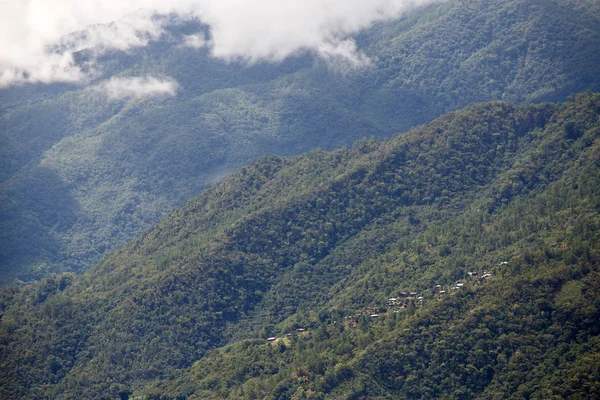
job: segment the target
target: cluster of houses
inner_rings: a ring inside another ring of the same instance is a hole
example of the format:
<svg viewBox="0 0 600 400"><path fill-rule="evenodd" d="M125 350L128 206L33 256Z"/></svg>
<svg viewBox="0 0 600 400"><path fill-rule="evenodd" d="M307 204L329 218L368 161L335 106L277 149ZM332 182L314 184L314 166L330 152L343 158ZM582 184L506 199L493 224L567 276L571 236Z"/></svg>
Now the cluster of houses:
<svg viewBox="0 0 600 400"><path fill-rule="evenodd" d="M420 295L416 292L408 292L404 291L400 293L398 298L389 298L386 304L389 307L395 307L402 310L406 308L411 300L419 305L423 303L424 297Z"/></svg>
<svg viewBox="0 0 600 400"><path fill-rule="evenodd" d="M407 292L405 291L400 293L398 298L393 297L388 299L386 305L388 309L391 308L396 309L392 312L397 313L406 309L407 309L411 301L416 307L423 304L424 297L416 292ZM380 312L383 308L368 307L363 311L344 318L353 321L355 326L357 324L360 317L366 315L373 319L380 318Z"/></svg>
<svg viewBox="0 0 600 400"><path fill-rule="evenodd" d="M469 277L472 278L487 279L493 276L492 275L492 274L486 271L484 271L481 275L477 272L468 272Z"/></svg>
<svg viewBox="0 0 600 400"><path fill-rule="evenodd" d="M487 271L479 272L473 271L468 273L468 279L473 279L486 280L491 278L492 274ZM450 290L455 291L460 290L466 284L462 281L458 281L449 287ZM434 286L438 294L445 294L446 292L445 290L441 290L443 286L439 285ZM500 265L508 263L504 262Z"/></svg>
<svg viewBox="0 0 600 400"><path fill-rule="evenodd" d="M389 313L390 308L396 313L406 310L411 303L417 307L422 305L425 297L414 291L403 291L396 297L392 297L387 300L386 304ZM479 272L473 271L468 273L468 278L464 280L458 281L445 288L439 284L435 285L432 291L433 295L443 295L450 291L457 291L464 287L466 282L469 280L486 280L492 278L492 273L487 271ZM357 315L345 317L346 319L350 319L356 322L362 315L366 314L374 319L380 317L380 313L378 313L376 308L368 307L364 311L357 314ZM498 265L505 265L509 263L505 261Z"/></svg>
<svg viewBox="0 0 600 400"><path fill-rule="evenodd" d="M386 305L388 309L391 308L396 313L406 310L411 303L417 307L422 305L425 297L414 291L403 291L396 297L392 297L388 299ZM432 292L435 295L443 295L450 291L457 291L464 287L467 280L487 280L492 278L492 273L485 271L482 272L472 271L468 273L468 278L464 280L455 282L444 290L443 286L439 284L435 285ZM366 315L373 319L379 318L381 310L385 308L379 308L367 307L365 310L355 315L344 317L348 320L355 326L361 316ZM294 334L299 334L306 331L302 328L299 328L294 332L287 333L286 336L291 336ZM266 340L275 343L281 338L271 337ZM508 261L502 261L499 265L507 265Z"/></svg>
<svg viewBox="0 0 600 400"><path fill-rule="evenodd" d="M289 337L296 334L301 334L307 330L303 328L299 328L295 330L295 331L287 333L286 336ZM267 342L276 343L282 338L274 337L270 337L266 339Z"/></svg>

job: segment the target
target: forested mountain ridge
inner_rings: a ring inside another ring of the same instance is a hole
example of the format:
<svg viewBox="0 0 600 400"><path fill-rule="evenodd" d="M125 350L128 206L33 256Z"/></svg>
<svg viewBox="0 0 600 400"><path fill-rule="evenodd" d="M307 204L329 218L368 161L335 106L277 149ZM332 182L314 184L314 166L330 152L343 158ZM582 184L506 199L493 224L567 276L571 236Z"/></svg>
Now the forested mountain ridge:
<svg viewBox="0 0 600 400"><path fill-rule="evenodd" d="M297 55L278 65L227 63L210 57L207 49L192 49L173 46L168 37L130 54L115 53L104 57L104 78L146 75L171 76L181 85L177 97L110 101L93 87L81 88L66 86L12 88L0 91L1 172L0 280L6 283L19 276L23 279L38 278L51 271L83 271L96 262L105 252L143 233L175 206L198 193L208 183L215 182L263 154L293 155L315 148L333 149L367 136L387 137L469 104L497 99L519 102L560 101L570 94L589 89L598 91L600 32L599 11L594 1L450 1L419 10L399 20L380 24L356 37L359 48L373 61L369 68L340 74L309 54ZM194 32L198 25L174 25L169 33L174 37Z"/></svg>
<svg viewBox="0 0 600 400"><path fill-rule="evenodd" d="M1 388L7 398L113 398L129 394L151 398L402 398L450 398L563 397L584 398L598 394L598 250L600 95L587 93L565 103L516 106L501 102L484 103L447 115L388 141L362 140L350 148L331 152L313 151L297 158L264 157L176 210L148 233L106 257L95 268L79 277L69 274L48 277L38 284L3 289L0 306ZM424 298L422 305L414 295L402 310L387 301L413 291ZM489 279L468 279L468 272L491 273ZM280 338L274 345L264 342L270 336ZM449 293L433 294L437 284ZM307 332L286 337L300 327Z"/></svg>

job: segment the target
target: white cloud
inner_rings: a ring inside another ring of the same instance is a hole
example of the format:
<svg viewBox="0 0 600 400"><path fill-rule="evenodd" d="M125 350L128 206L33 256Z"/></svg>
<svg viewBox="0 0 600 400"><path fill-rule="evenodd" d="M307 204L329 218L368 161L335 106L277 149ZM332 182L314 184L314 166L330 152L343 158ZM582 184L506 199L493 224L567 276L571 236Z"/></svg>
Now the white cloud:
<svg viewBox="0 0 600 400"><path fill-rule="evenodd" d="M203 34L196 34L192 35L185 35L183 45L189 47L195 48L199 48L204 47L210 45L210 44L206 39L205 35Z"/></svg>
<svg viewBox="0 0 600 400"><path fill-rule="evenodd" d="M436 2L436 0L262 0L216 0L210 2L201 15L202 20L211 27L213 35L213 54L218 57L229 58L240 58L250 61L265 59L279 61L300 50L306 49L315 51L319 54L336 58L347 56L349 61L362 62L364 57L357 54L354 48L355 44L348 36L368 27L375 22L398 17L403 13L417 6Z"/></svg>
<svg viewBox="0 0 600 400"><path fill-rule="evenodd" d="M210 27L212 40L208 43L202 35L187 36L182 44L194 47L210 46L213 56L228 59L240 59L251 63L260 60L279 61L301 50L313 51L334 64L365 65L369 61L359 52L350 36L378 21L395 18L414 7L444 0L169 0L2 0L0 4L0 86L23 82L81 81L88 77L73 61L73 53L85 48L93 50L98 54L109 49L126 50L144 45L163 34L165 20L152 17L158 14L175 14L182 18L197 18Z"/></svg>
<svg viewBox="0 0 600 400"><path fill-rule="evenodd" d="M178 83L173 78L158 78L150 76L142 77L128 77L120 78L114 77L93 87L93 90L101 92L107 96L109 100L114 100L155 96L175 96L179 87Z"/></svg>
<svg viewBox="0 0 600 400"><path fill-rule="evenodd" d="M0 63L0 88L14 83L31 82L51 83L56 81L65 82L80 82L85 81L86 76L79 68L74 65L73 57L71 53L64 53L62 54L47 54L43 57L39 57L35 61L31 60L23 60L26 62L21 64Z"/></svg>

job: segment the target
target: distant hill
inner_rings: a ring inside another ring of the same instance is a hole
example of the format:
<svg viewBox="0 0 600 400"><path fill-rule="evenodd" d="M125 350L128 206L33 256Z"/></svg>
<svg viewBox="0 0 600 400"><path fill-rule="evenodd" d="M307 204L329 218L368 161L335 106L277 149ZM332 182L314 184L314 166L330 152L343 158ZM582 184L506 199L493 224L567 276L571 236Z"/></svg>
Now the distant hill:
<svg viewBox="0 0 600 400"><path fill-rule="evenodd" d="M388 141L364 140L330 153L318 149L293 159L266 155L177 209L146 234L105 258L81 277L68 273L47 277L37 284L0 290L0 394L7 398L126 398L130 395L148 399L211 398L370 398L595 398L599 393L599 309L600 143L600 95L587 92L564 103L515 106L504 102L483 103L449 114Z"/></svg>
<svg viewBox="0 0 600 400"><path fill-rule="evenodd" d="M130 54L115 53L104 57L104 80L112 76L146 75L171 76L183 87L175 98L109 101L95 90L64 85L18 87L0 91L0 200L0 283L40 278L49 272L86 270L107 252L138 236L173 209L211 183L217 182L263 154L294 155L319 147L328 150L347 145L362 137L385 138L470 104L497 99L518 102L563 101L568 95L585 90L600 90L600 13L594 1L450 1L418 11L400 20L378 25L356 37L360 48L373 60L371 68L342 75L308 54L301 54L278 65L262 64L248 66L211 59L206 50L176 47L167 38ZM191 24L171 26L173 36L191 32L199 27Z"/></svg>

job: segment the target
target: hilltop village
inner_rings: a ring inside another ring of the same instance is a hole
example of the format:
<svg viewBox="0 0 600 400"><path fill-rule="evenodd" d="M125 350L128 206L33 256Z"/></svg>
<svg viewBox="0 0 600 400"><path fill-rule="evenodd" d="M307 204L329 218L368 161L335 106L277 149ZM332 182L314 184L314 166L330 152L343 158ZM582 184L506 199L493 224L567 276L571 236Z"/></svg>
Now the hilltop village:
<svg viewBox="0 0 600 400"><path fill-rule="evenodd" d="M354 328L358 326L360 319L366 317L372 320L403 312L423 306L424 302L430 300L443 298L444 296L453 294L470 286L478 285L493 278L493 274L489 271L469 271L465 279L457 280L450 285L444 286L440 284L436 284L432 289L426 289L422 292L417 291L403 290L395 297L390 297L384 305L367 307L355 314L344 317L346 326L350 328ZM298 328L294 331L286 333L285 337L279 337L275 336L267 338L266 341L270 343L276 343L285 338L308 333L308 329L304 328ZM508 261L502 261L499 266L507 265Z"/></svg>
<svg viewBox="0 0 600 400"><path fill-rule="evenodd" d="M423 292L413 291L403 291L399 293L398 297L390 297L384 306L372 307L368 307L356 314L345 318L351 320L355 323L358 323L359 318L366 315L374 319L384 315L388 315L390 312L397 313L405 311L412 307L419 307L423 305L425 301L436 298L439 298L447 294L461 290L467 285L473 285L492 278L492 273L487 271L479 272L468 272L468 278L457 281L448 286L436 285L431 289L427 289ZM503 262L499 265L505 265L509 262Z"/></svg>

